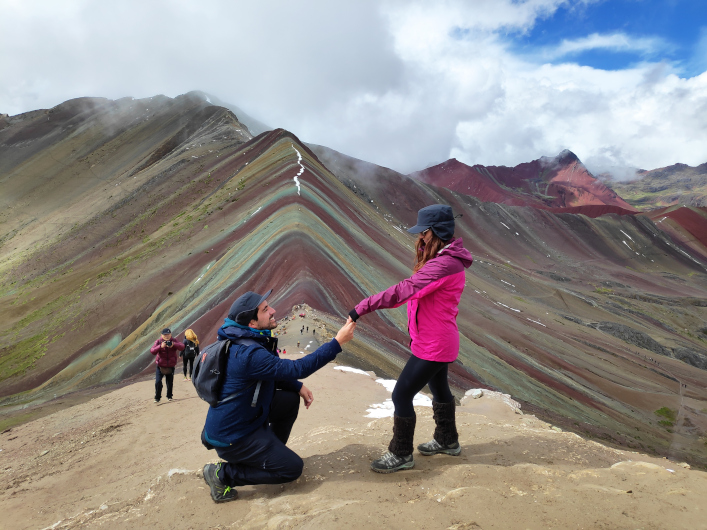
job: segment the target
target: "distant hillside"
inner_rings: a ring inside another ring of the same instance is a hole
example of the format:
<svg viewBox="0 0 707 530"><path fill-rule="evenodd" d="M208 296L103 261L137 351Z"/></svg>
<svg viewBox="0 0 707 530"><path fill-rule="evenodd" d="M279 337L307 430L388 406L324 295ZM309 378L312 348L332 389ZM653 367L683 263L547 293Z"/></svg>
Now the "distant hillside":
<svg viewBox="0 0 707 530"><path fill-rule="evenodd" d="M626 182L621 182L608 179L604 181L607 185L634 207L646 210L678 205L701 207L707 207L707 162L696 167L692 167L684 164L678 164L648 171L642 170L637 173L637 179Z"/></svg>
<svg viewBox="0 0 707 530"><path fill-rule="evenodd" d="M245 290L274 290L270 303L284 314L303 302L341 322L356 302L411 275L414 238L404 231L415 222L417 209L432 203L447 203L459 214L456 233L475 256L459 308L460 354L449 370L456 395L475 385L509 392L527 410L571 429L589 429L597 437L635 448L707 462L707 448L701 438L707 431L707 249L693 234L700 234L703 217L680 212L663 221L606 203L618 200L596 183L571 154L514 168L488 168L488 179L513 198L541 201L543 208L492 202L444 187L464 180L427 183L319 146L308 147L290 132L277 128L254 137L234 113L193 93L172 99L161 96L141 100L86 98L4 119L0 147L0 421L23 417L30 407L100 384L124 381L154 370L147 347L166 324L179 334L191 326L205 342L211 342L231 302ZM401 308L366 316L341 361L394 378L409 355L406 312ZM593 218L579 210L553 210L554 206L595 209ZM662 407L675 412L673 421L655 415ZM547 194L549 205L533 193Z"/></svg>
<svg viewBox="0 0 707 530"><path fill-rule="evenodd" d="M614 192L593 176L572 152L566 150L553 158L546 157L510 168L503 166L468 166L455 159L451 159L443 163L409 175L424 182L476 197L483 201L519 206L548 207L559 208L604 205L614 206L630 211L636 210Z"/></svg>

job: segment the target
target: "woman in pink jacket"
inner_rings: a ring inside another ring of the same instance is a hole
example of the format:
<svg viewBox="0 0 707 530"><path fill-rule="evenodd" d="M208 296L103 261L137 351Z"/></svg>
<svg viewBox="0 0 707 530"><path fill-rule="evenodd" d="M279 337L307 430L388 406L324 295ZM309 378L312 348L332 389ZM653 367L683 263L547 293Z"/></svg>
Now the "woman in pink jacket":
<svg viewBox="0 0 707 530"><path fill-rule="evenodd" d="M416 246L416 260L412 276L384 291L363 300L349 314L355 322L362 315L381 309L396 308L408 302L408 324L412 353L397 382L392 395L395 408L393 434L387 453L371 464L372 471L386 473L413 468L413 438L416 420L412 399L427 384L433 395L433 411L436 427L433 440L418 446L420 453L427 456L440 453L458 456L461 452L455 421L455 402L448 383L448 365L457 358L459 349L459 333L456 321L459 301L465 285L465 269L471 265L473 260L471 253L463 247L462 239L453 237L455 224L451 207L443 205L432 205L418 211L417 225L407 231L419 234Z"/></svg>

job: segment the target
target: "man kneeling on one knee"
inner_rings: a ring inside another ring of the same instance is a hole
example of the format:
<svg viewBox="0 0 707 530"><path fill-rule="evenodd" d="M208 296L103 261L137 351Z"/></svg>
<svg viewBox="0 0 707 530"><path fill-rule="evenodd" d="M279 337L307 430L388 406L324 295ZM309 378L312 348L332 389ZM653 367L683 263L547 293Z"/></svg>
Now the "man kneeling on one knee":
<svg viewBox="0 0 707 530"><path fill-rule="evenodd" d="M266 301L272 290L262 296L248 291L234 302L223 325L218 332L219 340L231 339L227 368L221 396L238 395L233 399L209 408L201 441L208 449L214 449L225 462L205 465L203 472L204 478L210 487L212 499L216 502L233 501L237 496L236 487L259 484L278 484L296 480L302 474L303 460L285 445L298 414L301 395L308 409L313 400L313 394L298 379L307 377L334 359L341 350L341 346L352 339L355 325L350 318L333 339L310 354L298 360L280 359L277 353L278 339L271 335L271 330L276 328L275 311Z"/></svg>

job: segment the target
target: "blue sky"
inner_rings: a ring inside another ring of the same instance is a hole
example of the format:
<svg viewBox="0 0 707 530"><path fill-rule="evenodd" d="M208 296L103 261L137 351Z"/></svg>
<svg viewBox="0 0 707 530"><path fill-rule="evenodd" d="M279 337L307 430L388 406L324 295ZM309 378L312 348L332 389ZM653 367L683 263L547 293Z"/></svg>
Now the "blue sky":
<svg viewBox="0 0 707 530"><path fill-rule="evenodd" d="M551 58L549 62L556 63L571 61L581 65L608 70L620 70L644 61L664 60L673 64L681 76L689 77L702 73L707 65L707 2L703 0L605 0L584 5L561 5L551 16L538 18L531 30L526 33L513 32L509 34L518 53L532 55L542 48L554 48L564 41L576 41L591 35L623 35L629 39L623 46L611 46L592 48Z"/></svg>
<svg viewBox="0 0 707 530"><path fill-rule="evenodd" d="M97 0L0 0L0 113L15 114L54 106L68 99L84 96L147 98L161 93L171 97L198 89L236 105L269 126L287 128L303 140L330 147L352 156L408 173L454 157L468 164L512 166L571 149L593 173L609 172L618 178L632 178L636 168L653 169L680 162L694 166L707 161L707 0L298 0L150 0L101 1Z"/></svg>

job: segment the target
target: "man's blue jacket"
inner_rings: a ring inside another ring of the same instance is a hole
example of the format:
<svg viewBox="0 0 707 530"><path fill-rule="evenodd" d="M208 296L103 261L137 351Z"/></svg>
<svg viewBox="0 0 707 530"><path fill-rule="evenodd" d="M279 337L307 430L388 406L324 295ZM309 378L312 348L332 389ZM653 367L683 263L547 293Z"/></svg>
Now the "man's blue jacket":
<svg viewBox="0 0 707 530"><path fill-rule="evenodd" d="M215 407L210 407L206 417L205 430L206 439L214 446L227 446L258 429L267 421L275 388L299 392L303 384L297 379L307 377L334 359L341 350L339 343L334 339L299 360L280 359L277 353L277 339L269 336L257 334L249 329L232 326L224 326L218 330L218 339L236 341L242 338L247 338L259 343L246 345L232 344L230 348L226 375L221 394L220 399L238 392L243 392L239 397ZM251 406L257 381L262 381L256 407Z"/></svg>

